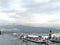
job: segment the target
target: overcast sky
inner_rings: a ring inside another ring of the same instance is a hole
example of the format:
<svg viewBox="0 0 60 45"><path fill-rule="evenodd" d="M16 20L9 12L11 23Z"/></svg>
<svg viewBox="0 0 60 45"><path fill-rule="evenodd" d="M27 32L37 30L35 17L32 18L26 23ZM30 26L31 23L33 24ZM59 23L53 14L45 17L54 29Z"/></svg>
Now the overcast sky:
<svg viewBox="0 0 60 45"><path fill-rule="evenodd" d="M0 0L0 24L15 24L24 25L37 26L59 26L60 24L60 0Z"/></svg>

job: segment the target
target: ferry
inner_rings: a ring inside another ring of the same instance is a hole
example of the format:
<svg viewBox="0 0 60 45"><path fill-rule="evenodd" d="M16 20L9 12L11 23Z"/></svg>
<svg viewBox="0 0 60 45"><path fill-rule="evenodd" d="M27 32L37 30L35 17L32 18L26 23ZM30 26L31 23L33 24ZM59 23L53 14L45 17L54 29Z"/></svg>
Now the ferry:
<svg viewBox="0 0 60 45"><path fill-rule="evenodd" d="M24 40L30 41L30 42L34 42L34 43L42 43L42 44L46 44L48 42L45 40L45 38L43 38L42 36L33 35L32 33L31 35L24 35L24 36L23 35L21 36L22 38L21 39L23 39L23 42ZM22 36L23 36L23 37Z"/></svg>

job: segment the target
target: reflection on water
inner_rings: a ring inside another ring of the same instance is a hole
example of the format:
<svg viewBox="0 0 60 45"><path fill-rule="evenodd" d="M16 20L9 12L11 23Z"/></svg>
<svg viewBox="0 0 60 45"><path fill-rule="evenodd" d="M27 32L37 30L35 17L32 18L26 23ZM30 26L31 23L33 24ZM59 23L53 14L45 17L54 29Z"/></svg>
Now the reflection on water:
<svg viewBox="0 0 60 45"><path fill-rule="evenodd" d="M46 45L48 44L39 44L27 41L25 41L21 40L16 37L12 36L8 34L3 34L5 35L0 35L0 45ZM56 43L50 43L49 45L60 45L60 44Z"/></svg>

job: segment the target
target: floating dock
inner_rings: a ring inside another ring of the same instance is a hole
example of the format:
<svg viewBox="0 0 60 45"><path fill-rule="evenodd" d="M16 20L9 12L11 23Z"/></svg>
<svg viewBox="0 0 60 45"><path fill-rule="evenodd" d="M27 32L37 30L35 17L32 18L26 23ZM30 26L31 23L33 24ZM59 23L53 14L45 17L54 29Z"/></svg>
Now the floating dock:
<svg viewBox="0 0 60 45"><path fill-rule="evenodd" d="M60 43L60 40L56 39L58 40L55 39L50 40L51 42Z"/></svg>

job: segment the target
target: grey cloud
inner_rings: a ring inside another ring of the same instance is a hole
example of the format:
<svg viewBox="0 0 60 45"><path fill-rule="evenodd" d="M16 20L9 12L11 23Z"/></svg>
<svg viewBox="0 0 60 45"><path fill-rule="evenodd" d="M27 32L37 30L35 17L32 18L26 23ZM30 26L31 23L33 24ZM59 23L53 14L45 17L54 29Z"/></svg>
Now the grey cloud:
<svg viewBox="0 0 60 45"><path fill-rule="evenodd" d="M3 8L8 8L9 6L10 0L0 0L0 6Z"/></svg>
<svg viewBox="0 0 60 45"><path fill-rule="evenodd" d="M10 10L8 11L13 10L17 10L12 8L15 6L11 6L16 3L17 5L17 1L20 5L18 6L23 5L20 3L23 3L19 0L0 0L0 9L1 11L5 11Z"/></svg>
<svg viewBox="0 0 60 45"><path fill-rule="evenodd" d="M60 19L55 19L53 20L54 19L47 21L49 22L56 22L60 21Z"/></svg>
<svg viewBox="0 0 60 45"><path fill-rule="evenodd" d="M27 20L26 23L29 21L29 22L33 22L31 20L31 15L34 13L54 13L56 11L60 10L60 5L51 5L54 3L58 3L60 0L51 0L48 2L40 3L36 3L32 0L22 0L22 3L21 1L22 4L18 3L23 6L21 7L23 8L27 8L27 11L23 12L18 11L14 9L10 9L13 8L11 6L14 2L15 1L17 0L0 0L0 8L1 6L0 12L2 12L7 13L10 19L11 18L18 19L18 21L16 21L16 23L17 25L19 21L20 24L22 22L22 24L23 24L25 20ZM9 24L9 22L4 20L0 23L7 24ZM60 21L59 19L54 20L48 21L49 22L55 22ZM14 14L9 14L10 13L16 13ZM15 22L12 22L12 24L15 23ZM23 20L23 22L22 21L21 20ZM34 23L34 25L35 25L35 24Z"/></svg>
<svg viewBox="0 0 60 45"><path fill-rule="evenodd" d="M21 4L23 8L27 8L27 11L23 12L22 13L17 11L18 10L10 9L11 8L10 5L12 2L12 5L14 0L8 1L10 0L0 0L1 4L0 2L0 7L1 5L2 9L1 11L7 13L11 13L11 12L16 14L12 15L7 14L10 16L9 17L17 19L18 18L30 19L33 12L34 13L52 13L52 10L54 12L60 10L60 6L58 5L59 6L55 5L55 6L51 4L59 2L60 0L50 0L49 2L41 3L36 3L32 0L22 0L22 4Z"/></svg>
<svg viewBox="0 0 60 45"><path fill-rule="evenodd" d="M22 13L14 9L10 9L13 7L10 7L14 2L15 1L17 0L0 0L0 12L8 13L12 13L10 12L15 13L15 15L10 17L16 17L22 16L23 17L24 16L25 18L26 14L25 12ZM24 8L23 5L22 7ZM21 3L20 5L22 5ZM16 15L17 15L18 16L16 16Z"/></svg>
<svg viewBox="0 0 60 45"><path fill-rule="evenodd" d="M11 12L16 14L14 15L9 16L12 18L21 18L19 17L26 18L30 18L32 14L33 13L50 13L60 10L60 6L56 6L52 5L52 3L59 2L60 0L50 0L49 2L45 3L36 3L32 0L22 0L22 6L23 8L27 8L27 11L22 13L17 11L17 10L10 9L9 4L10 3L11 3L11 1L14 2L13 1L15 0L12 1L12 0L10 1L9 3L9 0L0 0L1 1L2 11L2 12L11 13ZM5 10L2 8L7 8ZM30 13L31 15L29 15Z"/></svg>
<svg viewBox="0 0 60 45"><path fill-rule="evenodd" d="M58 3L60 0L51 0L50 2L44 3L34 3L33 1L29 2L30 0L27 1L27 0L26 1L24 5L26 5L23 7L28 8L28 11L26 12L35 13L52 13L52 10L54 12L60 10L60 5L57 6L56 4L52 5L54 4L52 3ZM28 2L28 3L27 4L27 2ZM33 3L32 4L32 2L33 2Z"/></svg>
<svg viewBox="0 0 60 45"><path fill-rule="evenodd" d="M50 0L49 2L43 3L36 3L32 0L22 0L22 4L21 4L23 8L27 8L28 9L25 13L24 11L24 15L26 13L27 16L27 13L51 13L52 10L53 12L57 10L60 10L60 6L56 6L52 5L53 3L58 2L60 1L60 0ZM14 1L15 0L0 0L0 6L1 6L3 11L6 11L8 12L11 11L10 7L10 3ZM15 12L17 11L12 9L13 12ZM9 11L7 11L7 10L8 10Z"/></svg>

